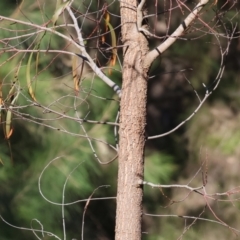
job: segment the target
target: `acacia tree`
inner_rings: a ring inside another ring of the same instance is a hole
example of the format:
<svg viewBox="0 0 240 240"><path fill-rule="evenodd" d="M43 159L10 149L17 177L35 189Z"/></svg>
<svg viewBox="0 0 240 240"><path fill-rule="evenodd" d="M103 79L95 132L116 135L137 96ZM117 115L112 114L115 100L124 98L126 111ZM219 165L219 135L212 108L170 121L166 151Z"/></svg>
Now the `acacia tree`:
<svg viewBox="0 0 240 240"><path fill-rule="evenodd" d="M110 1L106 4L97 3L98 7L97 11L92 10L92 1L85 1L80 7L76 1L69 1L58 1L54 12L45 20L44 14L45 8L43 0L35 4L43 3L43 7L38 7L42 13L43 19L42 23L35 22L33 18L28 19L20 5L14 14L10 16L1 16L2 25L1 29L8 33L7 37L1 39L1 54L10 54L2 62L2 67L16 58L18 62L12 73L14 79L10 88L8 80L2 81L1 109L6 114L2 118L6 138L9 139L14 132L12 127L13 119L20 118L62 132L84 138L88 141L96 157L101 162L93 149L92 141L102 141L89 136L84 127L82 128L83 134L74 133L67 129L49 123L50 120L63 119L74 121L81 124L85 122L89 124L108 124L119 128L119 142L115 147L109 144L117 153L118 165L116 224L116 239L141 239L142 234L143 200L143 186L146 184L156 188L173 187L185 188L191 192L196 192L207 199L207 194L205 188L207 181L204 174L202 187L192 188L188 185L158 185L144 181L144 152L146 140L163 137L170 134L178 129L193 117L220 83L225 67L225 61L232 39L238 37L237 28L233 21L239 13L232 14L232 10L237 3L232 1L221 2L205 0L201 0L197 3L185 1L165 1L163 10L158 0L149 3L145 0ZM204 86L205 90L204 97L201 98L195 90L199 103L190 116L166 133L148 137L146 133L147 99L147 87L150 80L150 69L155 60L160 58L169 47L177 41L184 40L191 40L196 41L205 36L213 36L215 40L212 45L217 46L221 57L218 73L209 86ZM76 100L72 104L74 115L68 111L58 109L61 98L53 101L46 99L42 102L38 100L39 86L34 90L33 85L42 75L47 68L54 64L55 60L64 55L70 55L73 59L72 63L73 85L70 95L65 95ZM80 117L79 107L90 96L90 91L83 97L79 95L83 90L78 86L86 76L94 81L96 76L115 91L120 101L120 117L116 116L116 122L103 122ZM107 68L113 69L117 58L121 67L122 81L121 89L114 81L110 71L108 73L101 65L103 61L97 58L99 52L105 57L106 51L112 51ZM111 5L120 7L120 25L121 43L116 41L118 28L114 29L108 18L115 15L110 11ZM29 114L24 113L20 110L27 107L39 108L54 117L45 119ZM156 26L160 15L165 15L166 29L164 36L158 36L156 32ZM39 69L39 57L41 53L52 54L53 58L47 66ZM182 22L172 31L171 19L175 11L180 11ZM24 89L20 83L18 76L20 71L26 71L26 81ZM105 48L100 44L105 43L104 35L111 34L111 45ZM59 49L53 49L55 38L61 39L63 47ZM35 75L31 76L34 53L36 57L35 64L37 68ZM153 39L160 39L160 44L149 47L149 42ZM21 94L25 100L25 105L16 102ZM91 33L83 26L88 23L91 28ZM17 29L10 28L10 24L17 25ZM90 67L92 78L85 66ZM20 12L26 19L18 18ZM229 17L229 22L225 22L225 16ZM48 36L47 43L41 43ZM217 218L217 222L227 225ZM28 90L28 95L21 89ZM27 67L22 69L25 61ZM122 48L122 55L118 52ZM211 208L206 199L207 206ZM226 16L231 12L232 16ZM148 18L149 24L145 23Z"/></svg>

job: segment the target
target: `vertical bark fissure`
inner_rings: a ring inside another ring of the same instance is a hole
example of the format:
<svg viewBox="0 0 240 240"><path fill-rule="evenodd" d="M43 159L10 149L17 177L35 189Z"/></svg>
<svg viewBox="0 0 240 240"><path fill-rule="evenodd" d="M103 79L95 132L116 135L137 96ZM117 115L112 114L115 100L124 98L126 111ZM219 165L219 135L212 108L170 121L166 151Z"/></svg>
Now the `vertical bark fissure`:
<svg viewBox="0 0 240 240"><path fill-rule="evenodd" d="M117 204L116 229L116 239L141 239L142 205L143 189L139 182L143 179L144 159L146 116L147 86L147 69L143 69L143 62L148 50L148 42L142 33L138 32L136 24L136 9L137 5L136 0L121 1L122 31L122 38L123 44L127 46L124 53L123 68L123 75L122 92L120 114L120 125L119 134L120 138L119 145L119 158L118 181Z"/></svg>

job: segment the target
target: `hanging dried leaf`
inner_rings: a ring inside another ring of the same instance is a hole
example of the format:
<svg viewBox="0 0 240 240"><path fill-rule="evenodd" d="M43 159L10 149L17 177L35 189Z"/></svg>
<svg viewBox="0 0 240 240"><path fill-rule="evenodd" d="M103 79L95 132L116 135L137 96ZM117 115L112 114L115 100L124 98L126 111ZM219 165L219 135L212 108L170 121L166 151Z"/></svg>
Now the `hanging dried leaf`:
<svg viewBox="0 0 240 240"><path fill-rule="evenodd" d="M8 110L7 111L5 125L5 135L6 139L9 139L11 136L13 132L12 125L11 127L12 117L12 106L16 100L18 96L19 92L15 97L16 91L16 84L18 81L18 76L22 61L23 60L21 60L18 65L17 69L16 69L14 77L14 81L13 81L11 89L9 91L5 101L7 104L7 102L10 103L10 106ZM2 94L1 92L0 104L1 108L3 105Z"/></svg>
<svg viewBox="0 0 240 240"><path fill-rule="evenodd" d="M72 71L74 84L74 88L77 95L78 94L80 89L79 88L79 87L82 77L84 62L85 60L81 58L77 57L79 56L79 54L75 54L78 56L73 56L72 61Z"/></svg>
<svg viewBox="0 0 240 240"><path fill-rule="evenodd" d="M77 56L73 56L72 59L72 72L74 84L74 88L76 92L79 92L79 86L78 81L79 83L79 77L77 71L77 66L78 58Z"/></svg>
<svg viewBox="0 0 240 240"><path fill-rule="evenodd" d="M107 18L105 20L106 25L109 29L111 36L111 42L112 50L112 54L109 64L109 66L113 67L116 63L117 51L117 47L116 49L117 44L116 35L114 29L110 23L109 20L110 22L110 16L107 12ZM112 72L110 68L109 70L109 76Z"/></svg>
<svg viewBox="0 0 240 240"><path fill-rule="evenodd" d="M31 97L34 101L37 101L35 97L34 92L32 88L32 86L30 74L31 63L32 61L33 51L30 55L29 59L28 60L26 72L26 77L28 89L29 93Z"/></svg>
<svg viewBox="0 0 240 240"><path fill-rule="evenodd" d="M54 14L52 17L51 22L52 20L53 25L55 25L59 17L64 10L66 8L70 1L69 0L63 3L62 4L62 0L57 0L56 7Z"/></svg>
<svg viewBox="0 0 240 240"><path fill-rule="evenodd" d="M13 100L16 90L16 83L18 83L19 85L18 78L19 70L20 70L22 63L22 58L18 65L14 75L14 80L13 80L11 89L10 89L6 98L5 101L11 103L12 99Z"/></svg>
<svg viewBox="0 0 240 240"><path fill-rule="evenodd" d="M5 135L6 139L9 139L11 136L13 132L12 123L12 112L13 106L18 97L19 93L18 91L17 94L13 99L11 102L11 103L8 110L7 109L6 120L5 131Z"/></svg>
<svg viewBox="0 0 240 240"><path fill-rule="evenodd" d="M108 25L110 20L110 16L108 12L105 13L105 19L104 17L105 23L105 33L108 32ZM104 43L105 43L105 34L103 34L102 37L101 42Z"/></svg>
<svg viewBox="0 0 240 240"><path fill-rule="evenodd" d="M11 108L13 107L9 107L9 110L8 108L6 116L5 129L5 138L8 139L10 138L13 132L12 125L12 113Z"/></svg>

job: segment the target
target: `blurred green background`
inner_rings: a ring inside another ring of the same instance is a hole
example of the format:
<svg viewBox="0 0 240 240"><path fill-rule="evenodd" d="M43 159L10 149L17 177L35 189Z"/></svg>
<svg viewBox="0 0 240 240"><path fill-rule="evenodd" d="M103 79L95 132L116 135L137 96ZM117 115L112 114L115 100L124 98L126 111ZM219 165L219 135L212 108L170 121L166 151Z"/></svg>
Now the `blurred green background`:
<svg viewBox="0 0 240 240"><path fill-rule="evenodd" d="M32 49L39 44L39 49L48 49L74 51L73 47L67 42L54 34L43 32L32 36L27 36L7 42L0 41L0 78L2 97L8 106L11 99L9 92L13 83L19 90L19 97L15 103L16 111L12 119L13 133L8 141L4 134L6 112L2 112L0 147L0 216L10 224L0 221L0 240L20 239L37 239L33 232L9 226L40 229L41 227L63 239L62 207L48 202L39 194L38 181L41 173L50 161L56 158L43 173L41 181L41 190L45 197L51 201L61 203L64 184L69 176L64 195L66 203L88 198L98 186L109 185L98 189L92 197L111 197L110 199L91 201L85 214L84 239L114 239L115 211L116 183L117 179L117 160L102 166L94 156L87 139L81 136L87 132L89 136L100 139L115 146L114 130L113 126L84 123L83 125L69 118L61 118L59 114L45 111L42 107L33 106L27 87L27 70L30 53L3 52L11 45L19 49ZM226 61L226 70L219 86L196 115L180 129L168 136L146 142L145 180L153 183L170 184L187 184L192 181L191 186L196 187L202 184L201 170L197 176L194 175L205 161L208 180L206 188L209 194L224 192L239 186L240 124L239 97L240 39L234 38L231 44L229 55ZM203 98L206 91L203 83L211 90L219 69L221 56L215 37L210 34L205 34L209 29L200 27L201 23L197 21L187 35L192 41L180 39L155 61L151 69L148 96L148 120L147 131L149 136L167 132L189 116L200 103L193 89ZM88 67L84 65L79 95L75 95L72 73L72 60L70 55L50 53L33 54L30 71L33 89L38 102L70 117L79 117L94 120L115 121L119 105L118 100L110 88L92 74ZM111 46L111 37L108 32L105 44L98 35L105 32L104 21L100 21L98 30L96 21L104 18L103 11L97 12L97 8L103 9L107 2L110 19L120 46L120 30L119 1L74 1L73 6L85 39L88 52L96 61L99 67L103 67L109 63L111 52L105 52L104 48ZM144 212L154 214L198 216L204 218L217 220L211 211L207 208L205 198L193 192L187 197L187 191L182 189L155 189L145 185ZM0 14L6 16L41 25L49 21L55 12L56 2L43 0L35 1L26 0L22 2L5 0L0 2ZM178 239L193 219L186 220L175 217L158 217L144 216L144 240ZM236 235L226 227L214 223L197 220L181 239L238 239ZM240 221L239 202L233 200L239 198L237 193L220 198L228 201L208 200L213 212L224 222L237 229ZM81 239L83 214L86 201L64 207L67 239ZM18 36L36 31L34 28L6 21L0 21L0 39ZM149 28L159 36L164 36L167 30L168 12L149 19ZM112 148L101 142L91 141L99 159L104 162L111 160L117 154ZM67 14L62 14L57 21L58 31L74 38L75 34L70 25L66 28L66 23L71 23ZM202 18L219 32L224 32L224 27L214 25L214 15L218 7L209 8ZM169 26L170 34L184 18L182 10L172 11ZM121 86L121 64L115 65L110 77ZM236 13L233 7L225 16L229 21L225 26L231 31L232 23L239 23L239 19L230 19ZM158 39L149 39L150 49L163 41ZM162 1L155 1L160 10L169 7ZM39 239L54 239L50 235L38 233ZM149 4L148 14L157 12L154 4ZM227 43L226 39L220 37L220 42L224 49ZM194 7L194 1L188 1L189 7ZM118 53L121 62L121 48ZM20 65L17 80L15 77ZM87 11L87 19L83 15ZM220 6L225 1L219 1ZM58 128L66 131L61 132Z"/></svg>

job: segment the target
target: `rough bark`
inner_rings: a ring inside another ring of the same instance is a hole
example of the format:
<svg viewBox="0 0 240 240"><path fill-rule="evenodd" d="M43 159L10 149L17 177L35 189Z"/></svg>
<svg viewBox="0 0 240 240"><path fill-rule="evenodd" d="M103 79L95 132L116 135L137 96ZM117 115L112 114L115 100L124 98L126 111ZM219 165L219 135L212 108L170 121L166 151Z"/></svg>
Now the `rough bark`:
<svg viewBox="0 0 240 240"><path fill-rule="evenodd" d="M145 137L146 117L147 85L147 75L148 69L143 69L143 62L148 50L148 42L143 34L138 32L136 22L136 14L137 0L121 1L120 7L122 22L122 41L125 46L124 51L122 87L122 94L120 107L119 152L118 189L117 196L116 236L116 240L121 239L134 240L141 239L142 207L143 188L139 183L143 180L144 158L144 151L146 136Z"/></svg>

